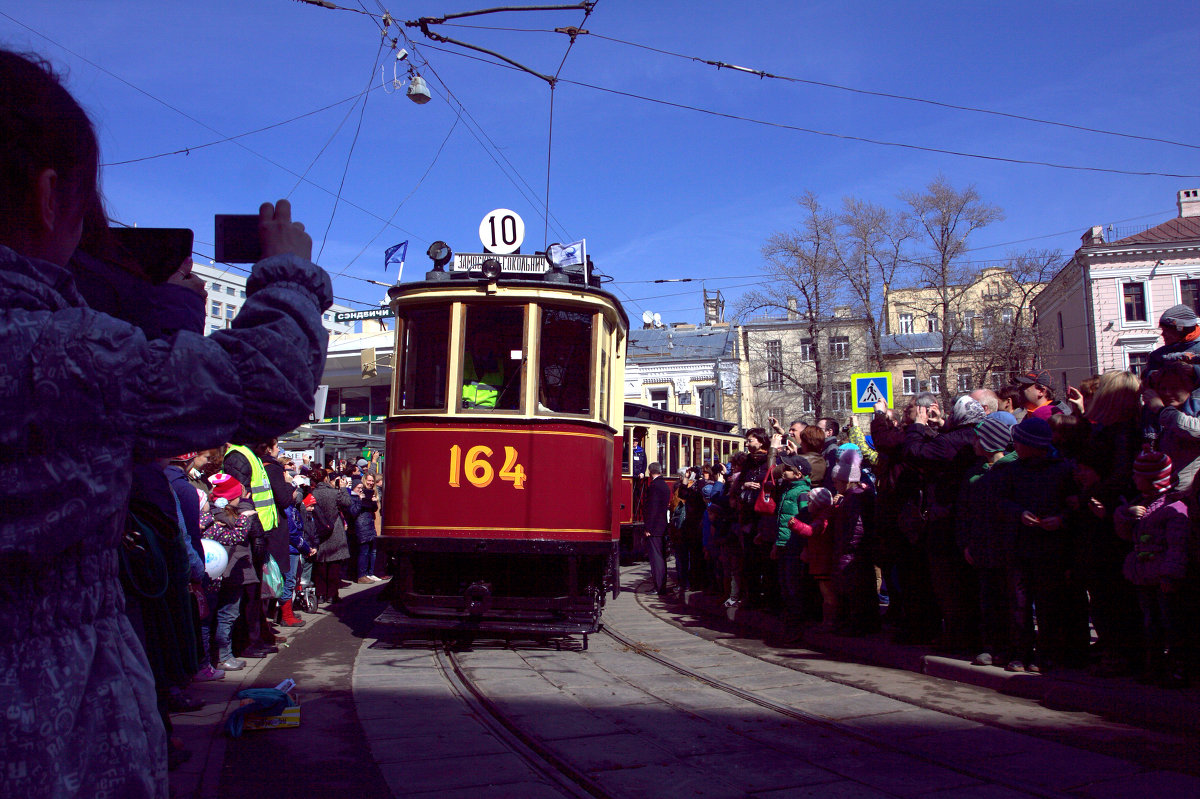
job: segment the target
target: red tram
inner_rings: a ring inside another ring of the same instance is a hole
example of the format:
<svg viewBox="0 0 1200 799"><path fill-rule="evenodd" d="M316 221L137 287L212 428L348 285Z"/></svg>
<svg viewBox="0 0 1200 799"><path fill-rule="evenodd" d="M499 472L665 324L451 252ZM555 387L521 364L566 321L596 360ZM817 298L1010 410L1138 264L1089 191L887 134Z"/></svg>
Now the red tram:
<svg viewBox="0 0 1200 799"><path fill-rule="evenodd" d="M529 269L530 256L512 256L458 271L428 273L425 281L397 285L388 292L397 321L391 407L386 427L385 493L381 543L389 552L394 577L389 591L402 625L468 634L585 634L597 631L606 593L618 593L618 543L621 519L614 486L622 480L623 376L628 320L618 300L583 275ZM479 256L460 257L456 267L481 261ZM511 264L522 272L504 271Z"/></svg>

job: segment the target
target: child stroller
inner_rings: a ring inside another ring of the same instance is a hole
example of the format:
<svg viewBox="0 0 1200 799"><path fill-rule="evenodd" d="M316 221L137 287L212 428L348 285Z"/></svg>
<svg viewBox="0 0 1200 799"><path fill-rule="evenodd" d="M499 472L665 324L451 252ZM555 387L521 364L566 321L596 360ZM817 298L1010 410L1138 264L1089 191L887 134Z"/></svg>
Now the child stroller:
<svg viewBox="0 0 1200 799"><path fill-rule="evenodd" d="M305 569L302 565L296 590L296 594L293 604L296 609L309 613L316 613L318 609L316 590L311 578L311 568Z"/></svg>

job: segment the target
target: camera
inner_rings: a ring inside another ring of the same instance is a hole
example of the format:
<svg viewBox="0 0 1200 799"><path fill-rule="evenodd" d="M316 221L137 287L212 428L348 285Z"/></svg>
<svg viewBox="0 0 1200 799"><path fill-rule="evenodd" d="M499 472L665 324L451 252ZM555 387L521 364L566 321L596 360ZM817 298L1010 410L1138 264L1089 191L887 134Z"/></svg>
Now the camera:
<svg viewBox="0 0 1200 799"><path fill-rule="evenodd" d="M251 215L217 214L214 219L215 231L215 261L227 263L255 263L262 259L262 247L259 235L259 226L260 218L257 214Z"/></svg>

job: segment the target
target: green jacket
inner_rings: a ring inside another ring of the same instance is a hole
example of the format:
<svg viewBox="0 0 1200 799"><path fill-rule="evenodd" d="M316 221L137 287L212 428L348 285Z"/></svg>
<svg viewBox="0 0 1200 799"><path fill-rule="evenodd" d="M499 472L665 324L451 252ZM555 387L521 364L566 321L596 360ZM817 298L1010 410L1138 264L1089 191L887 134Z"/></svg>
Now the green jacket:
<svg viewBox="0 0 1200 799"><path fill-rule="evenodd" d="M777 535L775 546L783 547L787 546L792 534L788 524L791 519L807 507L807 496L812 487L808 476L785 484L777 507Z"/></svg>

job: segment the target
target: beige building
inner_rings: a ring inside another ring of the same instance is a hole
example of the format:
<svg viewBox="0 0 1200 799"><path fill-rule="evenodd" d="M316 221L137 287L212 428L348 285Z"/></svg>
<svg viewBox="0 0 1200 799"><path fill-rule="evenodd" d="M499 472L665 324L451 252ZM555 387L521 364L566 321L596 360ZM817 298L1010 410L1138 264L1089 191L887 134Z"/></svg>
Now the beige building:
<svg viewBox="0 0 1200 799"><path fill-rule="evenodd" d="M995 388L1010 382L1015 374L1033 367L1038 360L1032 301L1046 285L1039 265L1021 264L1024 273L1017 275L1005 267L985 267L970 281L944 288L912 288L892 290L886 300L887 331L881 343L884 360L896 381L895 403L903 405L903 398L924 390L951 396L984 386Z"/></svg>
<svg viewBox="0 0 1200 799"><path fill-rule="evenodd" d="M865 320L842 308L838 313L814 326L793 311L782 317L763 317L750 320L738 328L738 345L746 366L744 391L749 397L747 426L766 426L768 416L774 416L785 426L795 419L813 420L821 415L844 420L851 414L852 402L851 374L873 370L867 367L869 352ZM817 369L819 358L822 386L818 392Z"/></svg>

